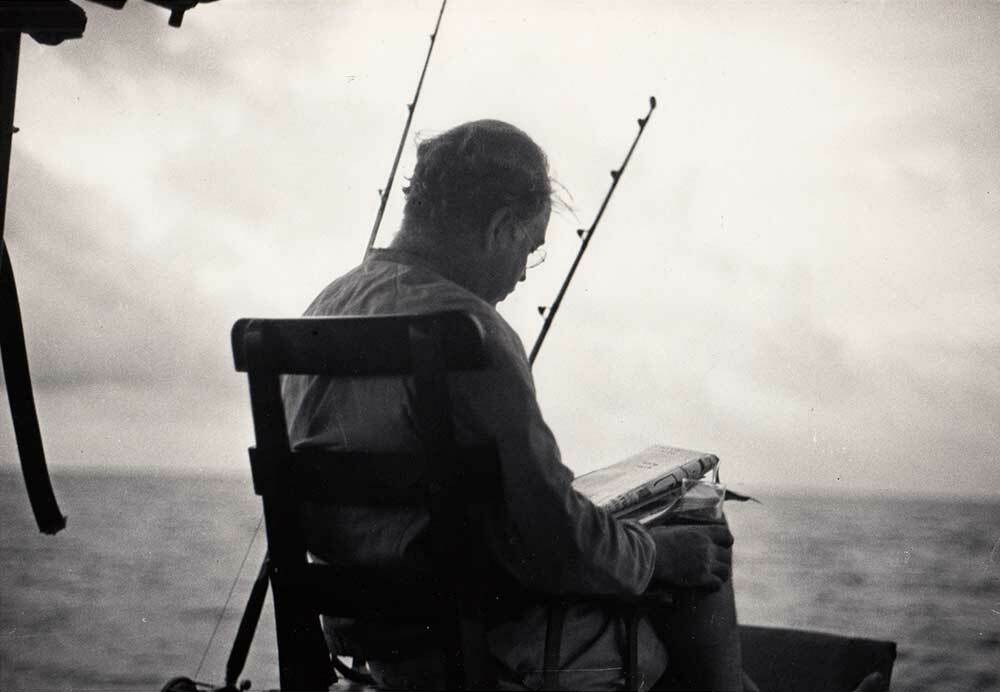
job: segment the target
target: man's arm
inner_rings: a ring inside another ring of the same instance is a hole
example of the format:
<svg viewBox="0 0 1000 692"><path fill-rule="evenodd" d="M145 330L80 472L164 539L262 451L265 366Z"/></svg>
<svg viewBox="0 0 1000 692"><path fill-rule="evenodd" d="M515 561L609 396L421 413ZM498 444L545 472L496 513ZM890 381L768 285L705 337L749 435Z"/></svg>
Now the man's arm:
<svg viewBox="0 0 1000 692"><path fill-rule="evenodd" d="M643 593L653 576L657 553L652 536L638 524L618 521L571 488L573 473L562 463L558 446L538 407L531 375L523 347L510 328L496 317L487 324L491 361L490 370L457 377L453 383L454 408L459 434L471 440L489 437L496 441L500 458L504 503L486 524L496 561L525 586L552 593L631 595Z"/></svg>

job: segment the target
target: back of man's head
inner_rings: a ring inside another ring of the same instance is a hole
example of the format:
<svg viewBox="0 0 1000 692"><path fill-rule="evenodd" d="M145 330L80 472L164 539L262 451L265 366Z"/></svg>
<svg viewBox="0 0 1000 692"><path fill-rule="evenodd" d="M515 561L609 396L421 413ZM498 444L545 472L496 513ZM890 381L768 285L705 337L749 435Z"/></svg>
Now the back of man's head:
<svg viewBox="0 0 1000 692"><path fill-rule="evenodd" d="M496 120L479 120L460 125L419 144L414 172L404 192L406 199L404 210L403 231L424 234L442 234L458 241L458 234L476 233L485 228L495 211L506 206L522 221L536 216L549 205L552 191L546 156L539 146L524 132L510 124Z"/></svg>

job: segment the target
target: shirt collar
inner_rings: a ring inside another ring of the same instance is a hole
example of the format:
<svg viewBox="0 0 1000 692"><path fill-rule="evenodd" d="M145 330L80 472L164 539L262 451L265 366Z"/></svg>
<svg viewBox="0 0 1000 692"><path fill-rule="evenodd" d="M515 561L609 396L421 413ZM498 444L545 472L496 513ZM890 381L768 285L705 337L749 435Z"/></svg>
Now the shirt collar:
<svg viewBox="0 0 1000 692"><path fill-rule="evenodd" d="M394 248L379 248L371 251L365 262L374 261L386 261L404 265L418 267L432 272L452 282L457 284L443 263L434 258L411 251Z"/></svg>

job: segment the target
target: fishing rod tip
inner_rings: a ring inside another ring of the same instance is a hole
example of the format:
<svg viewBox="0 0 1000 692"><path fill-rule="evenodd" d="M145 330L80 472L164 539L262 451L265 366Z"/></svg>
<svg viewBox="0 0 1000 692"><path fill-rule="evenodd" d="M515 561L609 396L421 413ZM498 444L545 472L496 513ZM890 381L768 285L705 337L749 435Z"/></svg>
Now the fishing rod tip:
<svg viewBox="0 0 1000 692"><path fill-rule="evenodd" d="M650 108L651 110L656 108L657 104L656 97L654 96L650 96L649 100Z"/></svg>

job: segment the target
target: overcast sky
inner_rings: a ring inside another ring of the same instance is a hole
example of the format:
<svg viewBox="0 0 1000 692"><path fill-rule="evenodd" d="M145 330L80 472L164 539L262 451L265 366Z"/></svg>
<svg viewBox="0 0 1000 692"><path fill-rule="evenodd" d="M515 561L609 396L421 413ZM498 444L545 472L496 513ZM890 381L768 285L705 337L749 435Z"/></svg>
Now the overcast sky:
<svg viewBox="0 0 1000 692"><path fill-rule="evenodd" d="M573 209L553 218L547 262L500 308L530 346L541 324L534 307L549 302L578 248L574 229L589 224L653 94L660 104L587 253L534 370L541 403L570 467L581 473L657 442L711 451L723 458L723 478L742 487L772 488L792 484L832 490L1000 494L1000 61L999 4L478 2L450 1L400 171L412 170L415 139L473 118L503 118L525 129L544 149ZM50 466L244 472L251 427L245 383L232 367L227 333L238 316L297 316L322 287L361 258L438 9L437 1L337 2L224 0L190 10L180 30L167 27L165 11L136 1L120 12L83 2L89 19L85 38L54 47L22 43L7 238L16 272ZM402 195L397 184L379 240L386 244L399 222ZM0 428L4 465L17 463L8 411Z"/></svg>

